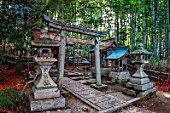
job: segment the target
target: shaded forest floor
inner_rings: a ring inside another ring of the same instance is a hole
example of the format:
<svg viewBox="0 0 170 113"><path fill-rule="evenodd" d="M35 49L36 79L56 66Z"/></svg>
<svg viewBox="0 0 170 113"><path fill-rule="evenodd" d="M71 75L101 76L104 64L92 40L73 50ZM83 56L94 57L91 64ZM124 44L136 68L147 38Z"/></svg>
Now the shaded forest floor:
<svg viewBox="0 0 170 113"><path fill-rule="evenodd" d="M137 107L143 108L148 110L160 113L169 113L170 109L170 83L164 82L159 82L155 80L151 80L154 82L154 86L156 86L158 90L156 94L152 98L143 101L138 104L137 103ZM23 74L17 75L19 74L14 74L14 68L11 68L11 70L1 71L0 74L0 90L4 90L9 87L11 87L20 92L23 89L24 85L27 81L27 76L26 76ZM66 99L66 104L76 113L83 113L81 112L89 113L93 113L97 111L85 104L78 99L74 97L74 96L70 94L69 96L65 97ZM122 86L121 86L118 84L108 84L108 89L103 92L111 94L118 92L121 92ZM32 85L29 85L26 90L25 92L28 96L30 94ZM7 109L8 113L17 113L15 110ZM82 70L81 66L76 69L81 70ZM105 78L103 82L106 83ZM3 111L1 110L0 110L1 113Z"/></svg>

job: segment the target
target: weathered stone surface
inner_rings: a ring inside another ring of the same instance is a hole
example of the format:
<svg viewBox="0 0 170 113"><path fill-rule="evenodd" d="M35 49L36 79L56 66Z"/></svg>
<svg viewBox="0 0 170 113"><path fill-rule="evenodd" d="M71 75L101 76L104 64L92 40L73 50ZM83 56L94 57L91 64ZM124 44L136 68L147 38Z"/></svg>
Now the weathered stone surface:
<svg viewBox="0 0 170 113"><path fill-rule="evenodd" d="M129 71L119 72L112 72L114 71L110 72L109 77L115 79L125 80L129 80L130 78L130 76Z"/></svg>
<svg viewBox="0 0 170 113"><path fill-rule="evenodd" d="M135 91L130 89L124 88L122 90L123 93L128 95L136 97L137 95Z"/></svg>
<svg viewBox="0 0 170 113"><path fill-rule="evenodd" d="M50 87L54 87L58 85L52 80L52 79L49 74L49 71L53 62L57 60L52 61L54 60L46 59L42 59L44 60L39 59L37 60L35 60L39 63L42 75L35 81L35 84L36 88L45 88L46 86L46 88ZM47 63L48 62L50 63Z"/></svg>
<svg viewBox="0 0 170 113"><path fill-rule="evenodd" d="M126 86L130 88L135 88L133 89L143 91L153 88L153 84L154 83L150 82L146 84L141 85L132 83L131 82L127 82Z"/></svg>
<svg viewBox="0 0 170 113"><path fill-rule="evenodd" d="M42 100L34 100L30 95L30 105L31 111L39 111L53 109L65 107L65 98L61 96L62 97L57 98Z"/></svg>
<svg viewBox="0 0 170 113"><path fill-rule="evenodd" d="M57 74L57 69L55 67L54 69L50 69L50 71L49 72L51 77L55 77Z"/></svg>
<svg viewBox="0 0 170 113"><path fill-rule="evenodd" d="M143 71L143 67L142 66L138 68L136 72L132 75L132 77L139 78L145 78L149 76Z"/></svg>
<svg viewBox="0 0 170 113"><path fill-rule="evenodd" d="M99 91L91 89L90 90L86 90L78 92L77 93L81 95L86 94L97 93L98 92L99 94Z"/></svg>
<svg viewBox="0 0 170 113"><path fill-rule="evenodd" d="M151 89L147 90L143 92L141 92L136 96L141 97L142 97L152 93L155 93L157 89L154 87Z"/></svg>
<svg viewBox="0 0 170 113"><path fill-rule="evenodd" d="M25 111L25 113L71 113L71 109L69 108L61 108L63 109L54 110L48 111L50 110L44 111L32 111L32 112L28 110Z"/></svg>
<svg viewBox="0 0 170 113"><path fill-rule="evenodd" d="M101 75L106 75L107 74L108 75L112 70L112 68L100 68L101 70ZM95 67L93 67L91 68L92 72L93 73L97 73L95 71Z"/></svg>
<svg viewBox="0 0 170 113"><path fill-rule="evenodd" d="M109 100L98 103L96 104L103 109L108 109L108 108L116 106L122 103L120 100L114 98L110 98Z"/></svg>
<svg viewBox="0 0 170 113"><path fill-rule="evenodd" d="M140 84L145 84L150 82L149 78L131 78L130 81L131 83Z"/></svg>
<svg viewBox="0 0 170 113"><path fill-rule="evenodd" d="M98 97L90 98L89 101L95 104L105 101L109 100L110 98L103 96Z"/></svg>
<svg viewBox="0 0 170 113"><path fill-rule="evenodd" d="M107 88L107 85L103 84L99 85L95 84L91 84L91 88L92 87L98 90L103 90Z"/></svg>
<svg viewBox="0 0 170 113"><path fill-rule="evenodd" d="M156 88L153 87L153 88L147 90L142 92L133 90L127 88L123 88L122 92L125 94L137 97L141 97L146 96L149 94L154 93L156 92Z"/></svg>
<svg viewBox="0 0 170 113"><path fill-rule="evenodd" d="M126 112L131 113L156 113L151 111L145 110L134 106L130 106L132 107L129 107L117 112L118 113L128 113Z"/></svg>
<svg viewBox="0 0 170 113"><path fill-rule="evenodd" d="M114 96L112 97L117 97L119 99L123 101L128 101L134 98L134 97L126 95L121 92L116 92L114 93L110 93L110 95Z"/></svg>
<svg viewBox="0 0 170 113"><path fill-rule="evenodd" d="M32 91L33 91L34 99L40 99L51 98L60 97L60 92L56 86L56 88L52 87L54 88L50 88L40 89L41 88L37 89L36 90L35 86L33 86Z"/></svg>
<svg viewBox="0 0 170 113"><path fill-rule="evenodd" d="M96 83L96 79L90 79L88 80L79 80L80 83L85 84L92 84Z"/></svg>
<svg viewBox="0 0 170 113"><path fill-rule="evenodd" d="M77 76L79 77L69 77L73 80L78 80L82 79L82 76Z"/></svg>
<svg viewBox="0 0 170 113"><path fill-rule="evenodd" d="M86 94L82 94L81 96L87 99L93 98L96 97L104 96L104 94L100 92L95 92L97 93Z"/></svg>

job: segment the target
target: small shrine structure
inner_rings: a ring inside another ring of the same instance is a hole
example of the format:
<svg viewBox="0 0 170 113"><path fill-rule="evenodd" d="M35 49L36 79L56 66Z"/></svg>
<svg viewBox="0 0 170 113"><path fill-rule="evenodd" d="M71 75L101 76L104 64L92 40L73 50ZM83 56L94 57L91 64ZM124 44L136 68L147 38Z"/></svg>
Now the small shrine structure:
<svg viewBox="0 0 170 113"><path fill-rule="evenodd" d="M105 59L106 61L108 60L112 61L112 70L109 75L109 79L110 78L112 82L116 82L115 81L119 83L122 83L128 81L130 77L129 71L127 69L127 57L130 56L129 52L129 48L126 46L122 47L114 47L112 51Z"/></svg>
<svg viewBox="0 0 170 113"><path fill-rule="evenodd" d="M150 79L149 79L147 74L144 72L143 68L146 63L149 63L148 60L145 60L145 55L150 54L152 53L144 49L143 44L139 44L139 45L138 49L133 52L131 52L131 54L136 55L136 59L133 62L133 64L134 62L137 68L136 72L134 73L130 79L130 81L126 83L126 87L123 88L123 93L134 96L141 97L145 96L149 94L155 93L156 92L156 88L154 87L152 82L150 82Z"/></svg>

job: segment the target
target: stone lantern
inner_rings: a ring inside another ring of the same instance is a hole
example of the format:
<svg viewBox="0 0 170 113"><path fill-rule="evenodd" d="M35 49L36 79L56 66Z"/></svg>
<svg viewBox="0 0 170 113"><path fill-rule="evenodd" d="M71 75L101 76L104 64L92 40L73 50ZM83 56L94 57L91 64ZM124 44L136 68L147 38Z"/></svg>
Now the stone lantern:
<svg viewBox="0 0 170 113"><path fill-rule="evenodd" d="M123 88L123 93L134 96L140 97L148 95L148 94L156 92L156 88L152 86L154 85L153 84L148 77L148 75L144 72L143 68L146 63L149 63L148 60L145 59L145 55L150 54L152 53L150 52L149 52L143 48L143 44L139 44L139 45L138 49L133 52L130 53L136 56L136 59L133 61L131 62L135 63L135 64L137 68L136 72L134 73L130 79L130 81L126 83L126 87Z"/></svg>
<svg viewBox="0 0 170 113"><path fill-rule="evenodd" d="M49 72L52 67L53 63L57 61L57 59L56 58L52 58L52 52L51 47L55 47L55 44L57 43L51 42L54 40L49 39L49 37L47 33L47 30L41 30L41 34L39 38L39 42L38 44L34 43L31 44L38 47L38 56L35 56L34 59L35 61L38 65L37 72L39 76L38 77L34 83L34 85L32 88L32 92L29 99L30 99L30 108L31 112L43 112L41 111L48 113L46 112L53 113L71 113L71 109L66 109L65 106L65 98L61 95L57 85L53 80L51 77ZM47 43L48 40L51 43Z"/></svg>

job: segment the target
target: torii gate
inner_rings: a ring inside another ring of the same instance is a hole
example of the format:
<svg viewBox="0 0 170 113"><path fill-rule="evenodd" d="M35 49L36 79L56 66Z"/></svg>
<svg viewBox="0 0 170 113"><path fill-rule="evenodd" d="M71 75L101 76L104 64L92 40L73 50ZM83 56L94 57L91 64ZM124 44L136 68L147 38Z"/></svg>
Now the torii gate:
<svg viewBox="0 0 170 113"><path fill-rule="evenodd" d="M107 35L109 33L108 31L104 32L102 32L96 31L81 27L73 25L64 24L54 20L49 17L45 15L43 15L43 19L47 22L48 22L49 26L54 28L57 29L61 30L61 35L60 33L61 40L60 44L61 44L59 51L58 68L58 77L57 81L58 87L61 91L62 90L63 78L64 74L65 54L66 39L67 37L65 33L65 31L68 31L78 33L85 35L89 35L94 37L95 41L95 63L96 79L96 84L92 84L92 87L99 89L100 89L107 86L103 84L102 85L101 79L100 62L100 58L99 41L99 37L103 37ZM75 42L77 42L76 39ZM78 42L80 42L79 40Z"/></svg>

